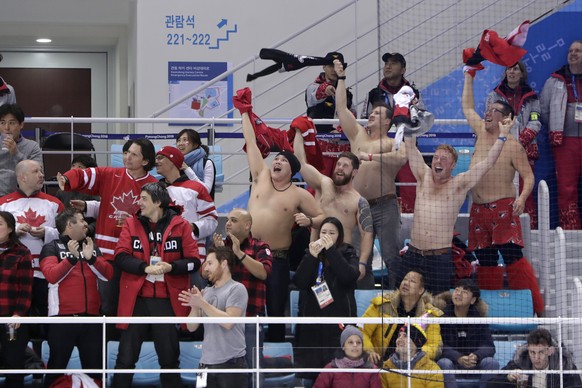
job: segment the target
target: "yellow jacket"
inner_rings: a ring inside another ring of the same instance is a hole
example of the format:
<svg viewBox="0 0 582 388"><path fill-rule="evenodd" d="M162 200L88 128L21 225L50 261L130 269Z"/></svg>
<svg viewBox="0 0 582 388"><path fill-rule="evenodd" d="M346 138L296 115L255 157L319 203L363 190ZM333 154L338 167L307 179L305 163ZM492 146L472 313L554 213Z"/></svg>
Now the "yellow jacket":
<svg viewBox="0 0 582 388"><path fill-rule="evenodd" d="M372 350L383 356L397 328L398 324L365 324L362 330L364 339L364 348L367 352ZM362 317L398 317L397 310L400 303L400 295L398 290L385 293L372 299L371 304L367 309ZM432 361L440 356L442 349L442 342L439 324L430 324L426 330L427 336L427 343L421 348ZM439 317L444 314L441 310L432 305L432 295L425 292L418 302L415 317L420 317L428 311L430 316ZM387 332L386 338L383 336Z"/></svg>
<svg viewBox="0 0 582 388"><path fill-rule="evenodd" d="M444 388L443 373L436 372L433 374L416 374L412 371L411 376L411 388ZM408 377L400 374L388 372L389 373L381 373L382 388L408 388ZM411 369L440 371L441 370L435 362L429 359L428 355L425 355L414 364ZM398 369L392 361L389 359L383 363L383 369Z"/></svg>

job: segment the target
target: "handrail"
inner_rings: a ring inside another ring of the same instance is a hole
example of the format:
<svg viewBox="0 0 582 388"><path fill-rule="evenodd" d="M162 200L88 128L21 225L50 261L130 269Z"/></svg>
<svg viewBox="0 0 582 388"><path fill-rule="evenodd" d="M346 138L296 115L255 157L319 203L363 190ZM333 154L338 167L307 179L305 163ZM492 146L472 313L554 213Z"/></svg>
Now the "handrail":
<svg viewBox="0 0 582 388"><path fill-rule="evenodd" d="M247 65L259 58L259 54L255 54L255 55L240 63L232 69L225 72L196 88L191 92L153 113L150 117L157 117L163 113L164 113L212 85ZM271 48L277 48L305 32L318 25L323 21L333 16L357 2L357 0L352 0L350 1L303 28L278 42L274 44Z"/></svg>
<svg viewBox="0 0 582 388"><path fill-rule="evenodd" d="M540 286L544 293L545 297L545 310L549 312L550 306L553 311L553 306L557 305L551 299L549 276L552 262L550 246L551 239L550 220L550 197L548 185L544 180L539 182L538 189L538 203L537 207L538 215L538 227L539 239L540 257L542 272L540 279Z"/></svg>
<svg viewBox="0 0 582 388"><path fill-rule="evenodd" d="M554 263L554 273L556 277L560 274L567 274L566 265L566 243L564 230L560 227L557 227L555 231L555 245L554 249L555 251L553 263ZM567 294L567 284L563 281L555 281L556 289L555 293L557 297L559 295L563 296ZM559 309L556 313L556 316L567 316L567 305L556 303ZM549 276L549 273L545 274Z"/></svg>

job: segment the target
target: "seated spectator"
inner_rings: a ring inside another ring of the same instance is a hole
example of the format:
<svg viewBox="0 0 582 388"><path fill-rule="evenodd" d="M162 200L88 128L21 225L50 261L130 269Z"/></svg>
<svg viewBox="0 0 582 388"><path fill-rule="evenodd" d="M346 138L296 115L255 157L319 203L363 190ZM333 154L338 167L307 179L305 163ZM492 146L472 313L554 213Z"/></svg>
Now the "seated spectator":
<svg viewBox="0 0 582 388"><path fill-rule="evenodd" d="M442 370L494 370L499 369L499 362L493 358L496 351L488 324L477 324L458 323L441 325L441 332L443 343L442 357L437 363ZM461 318L470 317L486 317L488 306L480 297L480 289L473 280L463 279L458 282L454 291L440 294L438 298L445 304L444 311L444 316ZM455 374L445 374L445 388L456 388L457 385ZM485 388L492 375L482 374L480 380L480 388ZM461 376L470 377L466 375Z"/></svg>
<svg viewBox="0 0 582 388"><path fill-rule="evenodd" d="M417 374L413 372L409 375L401 373L381 373L382 387L388 388L408 387L408 379L412 380L410 387L417 388L444 388L443 377L438 366L422 349L427 342L427 332L419 325L414 324L410 326L405 325L399 329L397 336L395 351L383 364L383 369L387 370L400 369L408 369L410 364L410 370L434 370L435 374ZM409 334L410 340L407 339Z"/></svg>
<svg viewBox="0 0 582 388"><path fill-rule="evenodd" d="M442 311L432 304L432 295L425 292L423 274L417 271L409 271L402 281L398 290L387 292L372 299L371 304L362 317L420 317L424 315L439 317L443 315ZM369 352L371 361L379 365L393 353L396 347L397 334L403 325L399 324L365 324L363 329L364 341L364 349ZM433 360L440 356L442 345L440 326L436 324L431 324L426 332L428 340L421 349Z"/></svg>
<svg viewBox="0 0 582 388"><path fill-rule="evenodd" d="M209 150L207 146L202 144L200 136L198 132L192 129L184 129L176 136L176 147L181 151L184 156L184 163L181 168L188 177L188 178L204 185L211 196L213 200L215 196L215 187L216 169L213 161L208 158Z"/></svg>
<svg viewBox="0 0 582 388"><path fill-rule="evenodd" d="M543 328L538 328L529 333L526 343L517 349L515 354L511 361L502 369L510 373L501 375L493 379L489 382L488 387L493 388L507 386L507 387L520 386L517 382L524 382L523 387L533 387L537 388L542 387L550 388L555 387L560 387L560 374L533 374L519 373L523 370L564 370L564 371L577 369L574 363L572 354L564 347L562 347L562 359L560 362L560 351L557 343L552 337L549 331ZM582 382L579 374L572 374L565 372L563 376L563 387L578 387L582 386Z"/></svg>
<svg viewBox="0 0 582 388"><path fill-rule="evenodd" d="M26 139L21 135L21 131L24 125L25 114L19 105L15 104L5 104L0 106L0 197L17 190L17 186L15 170L17 164L24 160L33 160L37 162L42 166L42 156L40 147L35 141Z"/></svg>
<svg viewBox="0 0 582 388"><path fill-rule="evenodd" d="M351 369L358 368L377 368L374 364L368 360L368 354L363 351L363 336L360 330L353 326L346 326L340 337L340 341L341 351L337 352L336 356L330 363L326 365L326 368L347 368ZM341 372L337 373L320 373L312 388L332 388L337 387L368 388L381 388L380 378L378 374L370 373Z"/></svg>
<svg viewBox="0 0 582 388"><path fill-rule="evenodd" d="M293 280L300 291L299 302L299 316L306 317L345 317L356 316L356 306L354 292L359 274L358 263L358 257L355 250L350 244L344 243L344 232L342 224L337 218L329 217L323 220L320 229L319 239L309 244L309 251L303 258L298 267ZM314 324L298 324L296 328L295 345L295 363L297 368L323 368L333 357L342 332L337 324L326 325ZM309 387L317 377L317 373L300 372L295 375L305 380L305 384Z"/></svg>

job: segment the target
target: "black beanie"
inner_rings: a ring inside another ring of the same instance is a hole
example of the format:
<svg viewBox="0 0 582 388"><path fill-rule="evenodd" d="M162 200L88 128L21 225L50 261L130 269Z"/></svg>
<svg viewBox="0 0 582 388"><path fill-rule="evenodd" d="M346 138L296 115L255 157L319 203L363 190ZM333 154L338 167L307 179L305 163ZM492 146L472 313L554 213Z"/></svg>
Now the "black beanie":
<svg viewBox="0 0 582 388"><path fill-rule="evenodd" d="M292 153L288 151L283 150L276 155L277 156L281 155L285 157L289 163L291 168L291 176L293 177L296 173L300 171L301 167L301 165L299 161L296 156Z"/></svg>

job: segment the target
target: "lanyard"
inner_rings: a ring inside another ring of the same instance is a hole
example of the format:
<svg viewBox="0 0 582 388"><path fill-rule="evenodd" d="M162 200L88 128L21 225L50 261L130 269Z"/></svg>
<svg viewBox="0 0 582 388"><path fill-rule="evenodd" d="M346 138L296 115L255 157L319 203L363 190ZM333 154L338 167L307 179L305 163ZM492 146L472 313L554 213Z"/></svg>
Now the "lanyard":
<svg viewBox="0 0 582 388"><path fill-rule="evenodd" d="M577 90L577 84L576 79L572 73L571 78L571 83L574 95L576 102L580 102L579 101Z"/></svg>
<svg viewBox="0 0 582 388"><path fill-rule="evenodd" d="M318 269L318 275L316 281L316 285L318 285L322 283L323 281L323 263L321 262L319 262Z"/></svg>

